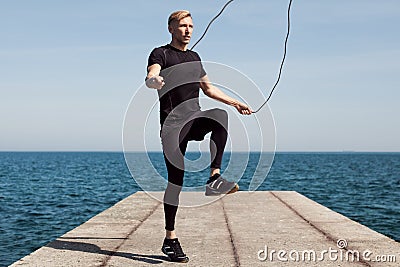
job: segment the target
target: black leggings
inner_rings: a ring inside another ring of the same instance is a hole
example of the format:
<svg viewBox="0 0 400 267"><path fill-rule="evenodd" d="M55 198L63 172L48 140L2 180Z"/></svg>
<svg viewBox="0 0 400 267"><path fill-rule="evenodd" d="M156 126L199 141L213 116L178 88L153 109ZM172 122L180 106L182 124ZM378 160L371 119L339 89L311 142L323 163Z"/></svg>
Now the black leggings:
<svg viewBox="0 0 400 267"><path fill-rule="evenodd" d="M162 135L163 152L168 174L168 185L165 192L164 197L165 229L171 231L175 230L175 219L179 202L179 195L183 184L184 172L184 157L188 142L192 140L201 141L207 133L211 132L211 142L210 146L211 162L211 168L221 168L222 158L227 139L228 116L226 111L219 109L212 109L197 113L195 117L189 121L182 127L178 128L179 133L174 132L167 137Z"/></svg>

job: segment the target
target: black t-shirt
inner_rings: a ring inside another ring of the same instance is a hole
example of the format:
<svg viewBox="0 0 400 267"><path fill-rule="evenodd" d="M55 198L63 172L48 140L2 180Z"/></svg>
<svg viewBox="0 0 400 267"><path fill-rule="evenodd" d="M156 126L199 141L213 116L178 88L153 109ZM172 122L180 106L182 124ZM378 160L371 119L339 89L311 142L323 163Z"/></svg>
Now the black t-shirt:
<svg viewBox="0 0 400 267"><path fill-rule="evenodd" d="M176 123L178 123L195 112L200 110L199 100L200 78L206 75L206 73L201 63L201 59L197 53L189 50L185 51L179 50L168 44L154 49L151 53L148 60L148 66L155 64L159 64L161 68L160 76L164 77L165 85L161 90L158 90L160 105L160 120L162 126L169 115Z"/></svg>

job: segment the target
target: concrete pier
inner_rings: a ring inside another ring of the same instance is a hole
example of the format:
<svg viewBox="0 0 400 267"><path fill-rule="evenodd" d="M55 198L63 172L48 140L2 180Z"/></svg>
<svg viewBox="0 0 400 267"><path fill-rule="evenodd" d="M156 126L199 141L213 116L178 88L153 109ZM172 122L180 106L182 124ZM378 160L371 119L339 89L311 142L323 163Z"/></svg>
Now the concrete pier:
<svg viewBox="0 0 400 267"><path fill-rule="evenodd" d="M400 266L400 243L374 231L311 200L298 193L290 191L261 191L259 192L239 192L224 197L210 204L197 207L187 208L181 207L178 211L176 228L182 247L190 259L186 266L386 266ZM170 266L178 264L169 262L160 250L164 234L163 205L143 192L137 192L38 250L16 262L12 266L38 266L42 267L69 266ZM205 193L195 192L183 192L180 198L203 198Z"/></svg>

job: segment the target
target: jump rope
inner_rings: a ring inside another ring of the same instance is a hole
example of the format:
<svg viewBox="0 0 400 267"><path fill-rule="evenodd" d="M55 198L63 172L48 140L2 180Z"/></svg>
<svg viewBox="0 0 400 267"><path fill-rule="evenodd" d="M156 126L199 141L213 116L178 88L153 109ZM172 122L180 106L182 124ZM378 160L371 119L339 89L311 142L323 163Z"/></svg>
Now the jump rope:
<svg viewBox="0 0 400 267"><path fill-rule="evenodd" d="M284 44L284 50L283 57L280 64L279 73L276 81L272 88L268 97L264 103L257 109L252 113L256 113L264 107L270 99L272 97L273 93L280 81L284 63L286 58L287 50L287 45L290 32L290 11L292 3L292 0L290 0L288 5L287 14L287 31ZM202 35L196 42L189 50L193 50L196 45L204 38L209 29L211 25L224 11L228 5L234 1L235 0L229 0L223 7L220 11L209 23Z"/></svg>

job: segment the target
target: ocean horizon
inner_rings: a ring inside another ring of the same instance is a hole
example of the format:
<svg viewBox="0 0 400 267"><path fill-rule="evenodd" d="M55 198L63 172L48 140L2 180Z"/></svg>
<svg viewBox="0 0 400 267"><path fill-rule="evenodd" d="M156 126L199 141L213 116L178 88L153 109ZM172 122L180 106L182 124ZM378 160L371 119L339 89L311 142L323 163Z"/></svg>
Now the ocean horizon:
<svg viewBox="0 0 400 267"><path fill-rule="evenodd" d="M132 177L121 151L2 151L0 155L0 209L2 216L0 224L0 239L2 245L0 249L1 266L7 266L81 224L129 195L142 190ZM317 202L395 240L400 242L400 208L398 204L400 197L400 152L377 152L343 151L321 152L280 151L275 154L272 166L265 166L265 171L270 167L270 171L257 190L285 190L296 191ZM235 158L246 160L246 168L242 170L233 169L228 172L234 179L238 179L241 190L248 190L252 178L258 176L261 180L265 174L255 170L258 165L263 166L262 154L255 152L231 152L224 155L223 170L228 165L230 159ZM146 156L154 166L144 166L139 172L145 176L155 169L161 176L166 177L162 151L132 153L140 161ZM185 173L185 186L201 186L208 177L208 168L203 170ZM200 159L202 153L189 151L186 156L192 160Z"/></svg>

